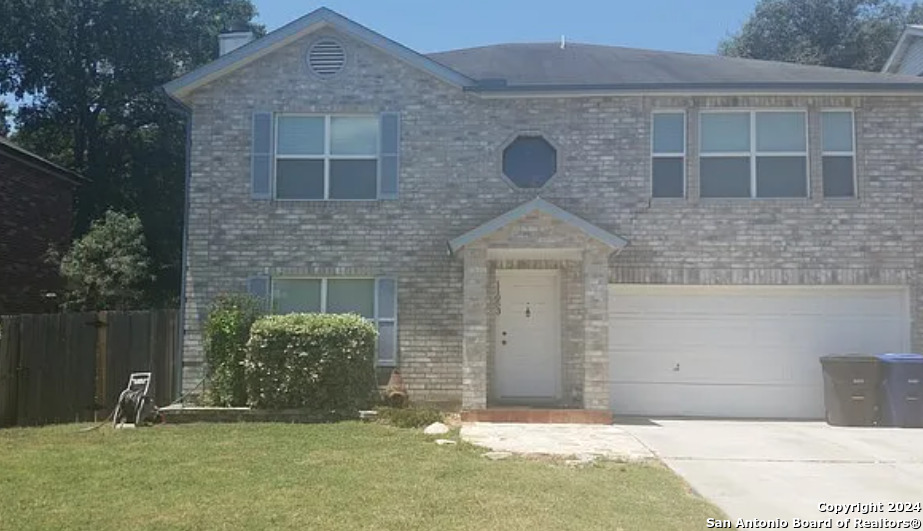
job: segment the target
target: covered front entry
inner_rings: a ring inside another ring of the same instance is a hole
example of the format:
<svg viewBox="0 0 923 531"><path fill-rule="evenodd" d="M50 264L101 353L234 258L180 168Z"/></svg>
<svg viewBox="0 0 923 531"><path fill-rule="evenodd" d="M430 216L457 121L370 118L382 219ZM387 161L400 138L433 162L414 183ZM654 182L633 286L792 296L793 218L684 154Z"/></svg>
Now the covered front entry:
<svg viewBox="0 0 923 531"><path fill-rule="evenodd" d="M448 242L451 252L464 260L463 410L477 410L508 405L609 410L608 365L608 259L612 253L627 244L625 240L541 199L537 198Z"/></svg>
<svg viewBox="0 0 923 531"><path fill-rule="evenodd" d="M499 298L494 335L493 402L507 404L530 403L555 403L561 400L561 375L563 363L561 356L558 275L556 270L535 269L531 270L500 270L496 272Z"/></svg>

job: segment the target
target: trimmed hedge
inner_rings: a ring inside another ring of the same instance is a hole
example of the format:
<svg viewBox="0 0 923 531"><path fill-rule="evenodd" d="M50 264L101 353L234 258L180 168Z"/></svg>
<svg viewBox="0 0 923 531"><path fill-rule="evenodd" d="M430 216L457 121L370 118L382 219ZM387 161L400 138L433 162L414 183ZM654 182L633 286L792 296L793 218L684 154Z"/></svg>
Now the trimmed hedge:
<svg viewBox="0 0 923 531"><path fill-rule="evenodd" d="M370 404L376 392L376 380L374 368L374 355L377 333L372 323L355 314L290 314L267 316L256 321L252 327L244 364L248 403L251 407L272 409L305 408L321 412L352 416Z"/></svg>
<svg viewBox="0 0 923 531"><path fill-rule="evenodd" d="M243 294L224 294L217 297L211 306L204 328L204 352L209 372L210 380L206 398L209 403L218 406L244 406L248 400L243 367L251 326L263 313L260 301L252 296Z"/></svg>

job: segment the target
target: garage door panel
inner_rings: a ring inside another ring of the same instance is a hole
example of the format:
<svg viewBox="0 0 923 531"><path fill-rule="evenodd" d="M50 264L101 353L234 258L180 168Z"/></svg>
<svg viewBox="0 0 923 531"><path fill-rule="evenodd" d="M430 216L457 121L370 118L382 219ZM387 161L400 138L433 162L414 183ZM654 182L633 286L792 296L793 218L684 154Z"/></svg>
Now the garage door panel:
<svg viewBox="0 0 923 531"><path fill-rule="evenodd" d="M819 373L819 369L812 364L808 366L800 366L772 361L773 352L765 349L753 349L748 357L724 357L708 351L691 349L680 356L666 355L653 351L627 353L619 358L621 364L618 370L611 370L612 382L703 383L723 384L732 381L737 383L758 384L780 384L796 382L810 382ZM721 366L720 372L713 369L717 366Z"/></svg>
<svg viewBox="0 0 923 531"><path fill-rule="evenodd" d="M856 352L874 353L909 349L910 326L906 288L898 287L854 288L849 287L685 286L636 286L610 285L610 375L613 409L618 413L756 417L815 418L822 416L822 376L818 357L828 354Z"/></svg>
<svg viewBox="0 0 923 531"><path fill-rule="evenodd" d="M613 403L623 404L615 411L619 414L630 415L758 418L822 418L824 414L823 396L816 387L801 385L773 386L744 385L644 384L614 384L612 393Z"/></svg>
<svg viewBox="0 0 923 531"><path fill-rule="evenodd" d="M615 346L643 344L652 347L674 346L679 340L685 345L699 345L711 347L718 345L733 346L749 343L753 335L751 323L738 320L721 320L717 319L705 320L694 317L686 320L680 318L656 320L652 319L616 320L610 329L610 344ZM723 333L717 337L713 332L718 327Z"/></svg>

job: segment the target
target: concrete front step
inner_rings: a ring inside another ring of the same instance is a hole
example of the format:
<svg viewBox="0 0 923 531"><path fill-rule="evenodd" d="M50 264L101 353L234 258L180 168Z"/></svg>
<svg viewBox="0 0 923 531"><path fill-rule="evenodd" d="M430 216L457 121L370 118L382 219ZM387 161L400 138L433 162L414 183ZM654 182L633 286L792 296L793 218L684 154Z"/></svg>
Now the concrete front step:
<svg viewBox="0 0 923 531"><path fill-rule="evenodd" d="M489 409L461 411L461 420L465 422L523 423L577 424L613 424L612 412L600 410L566 409L542 409L520 408L491 408Z"/></svg>

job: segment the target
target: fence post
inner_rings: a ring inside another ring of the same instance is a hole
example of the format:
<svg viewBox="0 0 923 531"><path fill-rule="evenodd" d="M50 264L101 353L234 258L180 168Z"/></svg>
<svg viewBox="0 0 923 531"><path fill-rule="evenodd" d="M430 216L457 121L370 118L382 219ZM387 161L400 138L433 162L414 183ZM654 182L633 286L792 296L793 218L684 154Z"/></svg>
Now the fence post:
<svg viewBox="0 0 923 531"><path fill-rule="evenodd" d="M107 312L100 310L97 314L96 328L97 332L96 343L96 370L95 378L96 388L95 395L96 409L105 409L107 402L106 392L107 390L107 372L108 360L107 337Z"/></svg>
<svg viewBox="0 0 923 531"><path fill-rule="evenodd" d="M0 317L0 427L9 426L15 426L18 422L18 409L20 366L19 340L20 332L20 318L12 316Z"/></svg>

